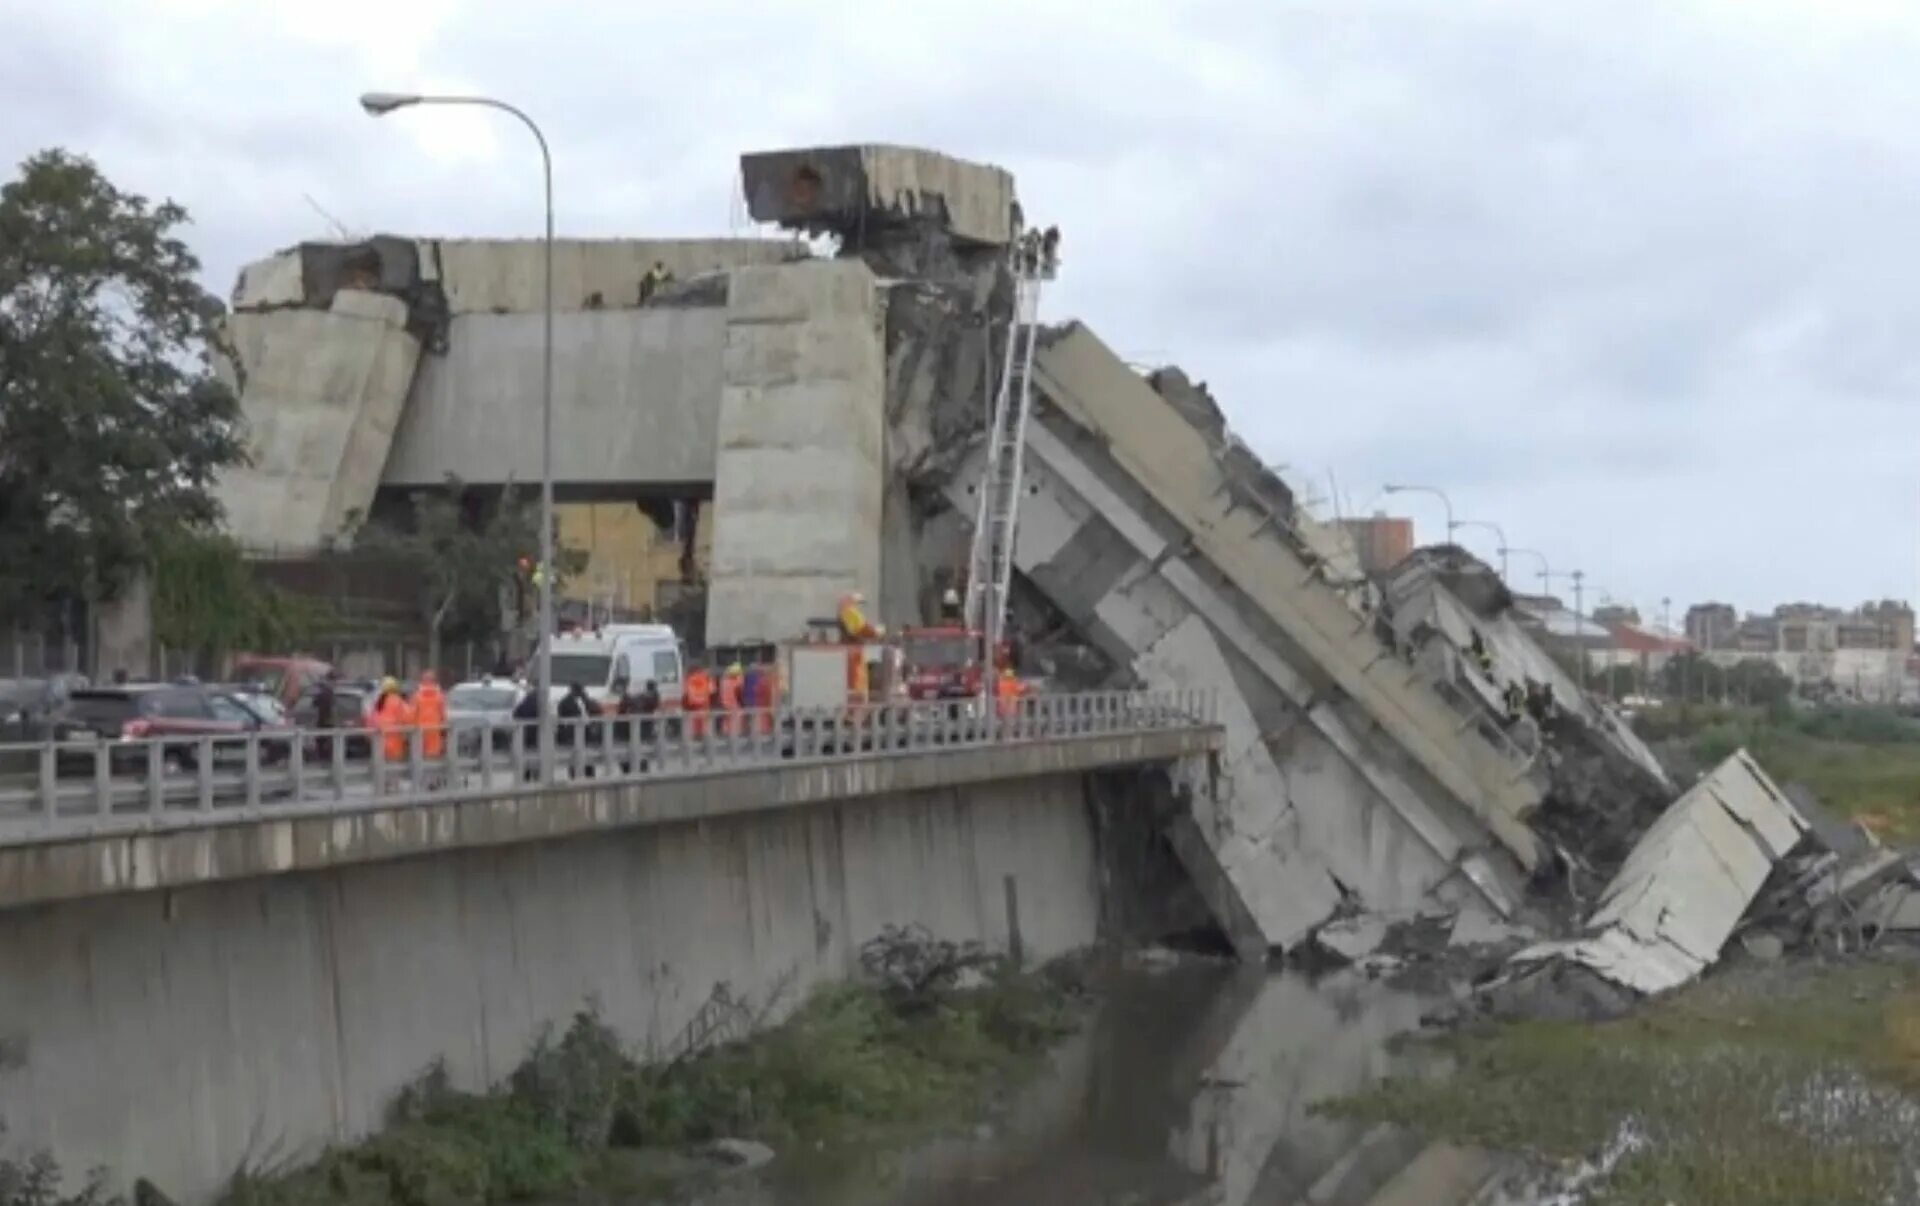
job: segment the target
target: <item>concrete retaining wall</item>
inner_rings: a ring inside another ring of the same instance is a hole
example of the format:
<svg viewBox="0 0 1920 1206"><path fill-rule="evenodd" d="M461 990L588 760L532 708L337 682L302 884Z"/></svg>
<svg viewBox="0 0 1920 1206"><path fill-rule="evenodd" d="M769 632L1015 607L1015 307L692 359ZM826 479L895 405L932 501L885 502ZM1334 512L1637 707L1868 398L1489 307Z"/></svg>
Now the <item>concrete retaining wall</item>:
<svg viewBox="0 0 1920 1206"><path fill-rule="evenodd" d="M872 273L858 261L839 260L741 269L732 274L714 477L714 542L707 617L707 642L794 638L807 618L833 616L838 598L855 589L877 595L880 582L881 516L885 480L885 356L882 306Z"/></svg>
<svg viewBox="0 0 1920 1206"><path fill-rule="evenodd" d="M15 1144L49 1146L70 1169L108 1162L121 1180L144 1174L187 1200L203 1200L240 1161L294 1155L375 1127L394 1088L439 1056L459 1083L476 1087L506 1075L549 1021L561 1023L590 998L630 1041L657 1048L671 1043L721 983L738 998L790 1007L813 986L855 970L858 945L888 924L922 923L939 936L1008 943L1008 883L1013 883L1022 942L1030 957L1045 958L1093 941L1099 916L1095 842L1079 774L1053 776L530 843L0 912L0 1035L20 1045L25 1066L0 1077L0 1109Z"/></svg>

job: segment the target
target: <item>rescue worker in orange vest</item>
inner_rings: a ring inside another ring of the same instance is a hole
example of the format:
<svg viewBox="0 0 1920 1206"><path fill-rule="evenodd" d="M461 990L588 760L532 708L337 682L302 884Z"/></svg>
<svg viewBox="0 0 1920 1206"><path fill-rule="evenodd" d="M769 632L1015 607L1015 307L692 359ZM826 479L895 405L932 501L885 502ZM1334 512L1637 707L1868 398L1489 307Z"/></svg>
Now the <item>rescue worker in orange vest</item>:
<svg viewBox="0 0 1920 1206"><path fill-rule="evenodd" d="M744 669L738 660L729 664L722 674L719 686L720 705L724 714L719 723L719 731L724 734L732 734L739 731L738 719L743 705Z"/></svg>
<svg viewBox="0 0 1920 1206"><path fill-rule="evenodd" d="M837 616L845 640L851 644L872 639L879 635L877 629L869 622L864 613L865 595L857 591L843 597L840 601Z"/></svg>
<svg viewBox="0 0 1920 1206"><path fill-rule="evenodd" d="M425 758L439 759L445 752L447 709L445 696L437 682L437 677L433 671L427 670L422 673L413 704L414 719L422 731L422 747Z"/></svg>
<svg viewBox="0 0 1920 1206"><path fill-rule="evenodd" d="M688 714L689 731L696 738L704 737L706 730L706 714L711 704L714 688L712 678L704 666L696 665L688 672L683 687L682 709Z"/></svg>
<svg viewBox="0 0 1920 1206"><path fill-rule="evenodd" d="M390 763L404 761L408 756L409 733L413 720L413 709L401 692L399 682L391 676L382 680L379 696L374 709L374 724L381 732L384 758Z"/></svg>
<svg viewBox="0 0 1920 1206"><path fill-rule="evenodd" d="M995 684L996 712L1002 720L1010 720L1017 714L1019 697L1024 693L1022 685L1014 673L1011 666L1003 668Z"/></svg>

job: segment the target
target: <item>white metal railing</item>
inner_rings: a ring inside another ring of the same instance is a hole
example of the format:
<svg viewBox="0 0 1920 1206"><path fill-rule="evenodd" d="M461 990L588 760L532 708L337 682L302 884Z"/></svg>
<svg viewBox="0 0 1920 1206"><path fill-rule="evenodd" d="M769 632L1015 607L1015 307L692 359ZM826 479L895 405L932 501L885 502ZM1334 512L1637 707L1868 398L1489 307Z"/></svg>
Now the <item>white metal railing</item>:
<svg viewBox="0 0 1920 1206"><path fill-rule="evenodd" d="M238 735L0 744L0 845L79 836L108 829L181 827L253 816L360 809L473 796L538 791L543 779L533 722L455 723L433 734L414 726L397 734L401 757L389 756L387 734L365 729L264 731ZM778 709L559 720L553 780L605 784L725 773L754 767L888 757L917 752L1212 727L1218 706L1211 690L1043 694L983 707L975 700L853 706L843 709Z"/></svg>

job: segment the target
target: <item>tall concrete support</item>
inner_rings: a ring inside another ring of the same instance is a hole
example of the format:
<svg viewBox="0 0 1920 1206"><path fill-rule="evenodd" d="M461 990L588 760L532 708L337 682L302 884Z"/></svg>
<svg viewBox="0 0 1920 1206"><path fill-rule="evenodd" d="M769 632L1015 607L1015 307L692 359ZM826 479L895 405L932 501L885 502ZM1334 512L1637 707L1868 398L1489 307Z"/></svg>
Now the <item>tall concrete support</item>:
<svg viewBox="0 0 1920 1206"><path fill-rule="evenodd" d="M244 545L309 549L338 534L348 513L369 508L420 359L421 341L407 329L408 307L399 298L376 292L342 288L324 309L237 310L229 319L229 333L239 364L238 382L252 463L224 473L217 489L230 532Z"/></svg>
<svg viewBox="0 0 1920 1206"><path fill-rule="evenodd" d="M207 1201L243 1160L295 1159L377 1127L395 1089L438 1058L462 1088L498 1083L525 1056L541 1029L595 1003L606 1021L643 1052L673 1053L716 990L778 1018L819 984L855 974L860 946L887 925L923 924L934 935L1006 950L1016 939L1029 959L1044 960L1095 941L1100 915L1096 843L1081 775L1065 774L434 854L422 857L0 910L0 1031L21 1062L0 1072L0 1108L11 1144L48 1149L73 1170L109 1163L118 1186L144 1174L183 1202Z"/></svg>
<svg viewBox="0 0 1920 1206"><path fill-rule="evenodd" d="M859 261L839 260L741 269L732 275L714 473L714 525L707 636L709 644L797 636L796 620L834 615L838 598L850 591L876 592L880 582L882 503L886 480L884 315L872 273Z"/></svg>

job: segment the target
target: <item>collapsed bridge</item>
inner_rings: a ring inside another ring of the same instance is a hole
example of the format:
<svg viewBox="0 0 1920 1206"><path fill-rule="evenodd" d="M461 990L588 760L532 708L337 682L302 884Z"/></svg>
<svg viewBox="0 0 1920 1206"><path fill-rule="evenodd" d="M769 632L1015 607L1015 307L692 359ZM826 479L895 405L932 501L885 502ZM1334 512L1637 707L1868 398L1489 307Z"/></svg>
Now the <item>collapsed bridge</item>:
<svg viewBox="0 0 1920 1206"><path fill-rule="evenodd" d="M1137 373L1082 323L1045 331L1031 373L1036 396L1014 553L1016 622L1047 671L1089 685L1215 690L1227 739L1207 791L1192 783L1164 830L1233 946L1248 957L1294 946L1342 909L1401 911L1432 905L1505 917L1556 856L1531 822L1555 790L1557 760L1503 714L1498 676L1558 674L1530 636L1495 608L1483 614L1452 594L1461 583L1431 573L1392 590L1363 579L1351 550L1306 512L1179 373ZM1023 227L1010 173L910 147L843 146L745 155L741 175L752 216L837 242L831 258L789 239L564 241L556 247L555 481L561 498L701 499L710 506L713 542L705 638L715 644L796 632L850 589L870 593L886 623L917 622L956 574L982 471L988 402L1014 317L1008 250ZM233 298L237 371L255 459L221 485L235 532L246 544L314 548L387 492L458 479L483 486L537 481L540 243L383 237L352 245L306 244L246 268ZM1664 796L1672 790L1636 738L1580 705L1570 723L1606 765ZM1499 663L1477 675L1458 654L1478 632ZM655 262L674 275L663 289L641 285Z"/></svg>

